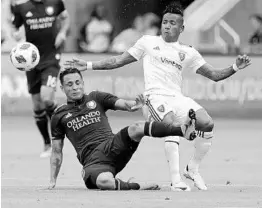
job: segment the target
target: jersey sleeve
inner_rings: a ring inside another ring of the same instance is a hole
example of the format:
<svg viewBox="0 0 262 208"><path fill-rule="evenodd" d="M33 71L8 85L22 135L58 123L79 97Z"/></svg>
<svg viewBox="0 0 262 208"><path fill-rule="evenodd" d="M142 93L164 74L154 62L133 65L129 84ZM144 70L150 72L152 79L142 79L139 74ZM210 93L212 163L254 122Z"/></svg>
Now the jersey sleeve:
<svg viewBox="0 0 262 208"><path fill-rule="evenodd" d="M192 53L190 59L188 60L187 67L190 70L194 72L198 71L196 70L198 69L206 63L206 62L199 52L193 48L192 51Z"/></svg>
<svg viewBox="0 0 262 208"><path fill-rule="evenodd" d="M143 58L146 52L145 49L145 42L146 44L145 36L144 36L140 38L132 47L127 50L127 52L131 55L136 59L139 60Z"/></svg>
<svg viewBox="0 0 262 208"><path fill-rule="evenodd" d="M58 0L58 15L62 13L65 9L64 1L62 0Z"/></svg>
<svg viewBox="0 0 262 208"><path fill-rule="evenodd" d="M51 132L52 138L53 140L64 139L65 137L65 132L63 127L61 123L61 116L60 118L59 114L55 114L52 116L51 123Z"/></svg>
<svg viewBox="0 0 262 208"><path fill-rule="evenodd" d="M109 93L101 92L97 91L96 93L95 91L96 96L96 100L104 107L105 111L109 109L110 109L114 110L115 108L115 103L119 98L116 96Z"/></svg>
<svg viewBox="0 0 262 208"><path fill-rule="evenodd" d="M23 24L23 18L20 12L20 8L19 10L20 7L17 5L12 5L11 3L10 8L12 15L12 23L17 29L21 27Z"/></svg>

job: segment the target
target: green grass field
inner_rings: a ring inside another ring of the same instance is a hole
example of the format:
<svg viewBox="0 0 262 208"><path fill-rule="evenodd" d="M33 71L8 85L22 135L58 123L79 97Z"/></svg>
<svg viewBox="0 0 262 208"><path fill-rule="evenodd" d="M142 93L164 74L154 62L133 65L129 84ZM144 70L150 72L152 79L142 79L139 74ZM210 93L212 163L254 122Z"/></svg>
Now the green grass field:
<svg viewBox="0 0 262 208"><path fill-rule="evenodd" d="M150 208L163 207L203 208L210 207L262 207L262 129L261 120L215 120L215 135L212 150L202 164L200 171L209 187L208 192L202 192L194 188L189 192L171 192L165 189L158 191L125 191L121 192L111 191L90 191L85 188L81 176L81 168L71 144L66 140L64 150L64 159L55 190L47 190L49 182L49 159L40 159L39 155L42 150L42 142L39 134L34 125L33 119L29 117L2 117L2 155L2 170L1 174L2 192L2 208L27 208L31 207L66 208L72 208L87 207L91 208L104 207L114 208L133 207L146 207ZM167 163L165 159L163 140L145 138L134 156L124 171L118 175L123 179L133 176L140 180L153 181L165 186L169 184L169 177ZM184 140L181 144L181 172L193 153L193 143ZM118 117L110 116L111 124L114 132L140 118L136 117ZM192 186L192 182L186 181Z"/></svg>

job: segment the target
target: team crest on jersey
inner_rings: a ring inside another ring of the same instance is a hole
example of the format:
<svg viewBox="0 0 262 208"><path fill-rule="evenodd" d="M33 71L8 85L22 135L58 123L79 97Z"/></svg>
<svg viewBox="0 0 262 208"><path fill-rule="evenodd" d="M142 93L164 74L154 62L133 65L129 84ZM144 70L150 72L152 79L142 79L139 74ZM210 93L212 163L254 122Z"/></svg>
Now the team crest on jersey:
<svg viewBox="0 0 262 208"><path fill-rule="evenodd" d="M86 106L91 109L95 109L96 107L96 102L92 100L92 101L87 102Z"/></svg>
<svg viewBox="0 0 262 208"><path fill-rule="evenodd" d="M165 110L164 106L162 105L160 105L157 109L158 111L163 113Z"/></svg>
<svg viewBox="0 0 262 208"><path fill-rule="evenodd" d="M179 56L181 61L183 61L185 58L185 53L179 52Z"/></svg>
<svg viewBox="0 0 262 208"><path fill-rule="evenodd" d="M53 15L54 13L54 8L50 6L49 5L46 9L46 13L49 15Z"/></svg>

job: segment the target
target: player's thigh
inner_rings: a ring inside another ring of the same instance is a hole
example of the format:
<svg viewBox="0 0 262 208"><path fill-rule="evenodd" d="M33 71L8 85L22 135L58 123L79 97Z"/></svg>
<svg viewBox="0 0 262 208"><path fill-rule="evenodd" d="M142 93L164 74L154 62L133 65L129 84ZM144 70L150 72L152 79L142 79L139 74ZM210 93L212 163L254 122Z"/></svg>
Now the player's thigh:
<svg viewBox="0 0 262 208"><path fill-rule="evenodd" d="M59 71L59 65L53 65L46 67L41 73L41 97L44 102L53 101L57 85L57 79Z"/></svg>
<svg viewBox="0 0 262 208"><path fill-rule="evenodd" d="M176 96L172 101L172 103L170 99L171 106L173 110L174 114L175 121L175 125L180 125L184 124L187 120L188 118L189 110L192 109L196 112L200 110L201 109L203 109L202 106L197 103L197 102L190 98L185 96ZM173 119L173 116L172 117Z"/></svg>
<svg viewBox="0 0 262 208"><path fill-rule="evenodd" d="M144 108L144 113L147 117L147 120L162 121L163 121L164 117L170 112L173 112L172 106L170 104L170 98L166 97L168 96L154 95L148 95L146 101L146 108Z"/></svg>
<svg viewBox="0 0 262 208"><path fill-rule="evenodd" d="M34 94L38 94L40 93L41 85L41 72L39 70L35 69L34 69L30 71L27 71L26 74L28 88L28 92L33 95Z"/></svg>
<svg viewBox="0 0 262 208"><path fill-rule="evenodd" d="M116 170L116 173L119 173L125 167L132 157L134 153L137 149L139 145L139 142L136 142L132 140L129 136L128 129L128 127L125 127L117 133L111 141L109 147L107 154L108 157L114 162Z"/></svg>
<svg viewBox="0 0 262 208"><path fill-rule="evenodd" d="M38 94L33 94L31 95L33 106L33 110L36 111L42 110L45 109L45 106L41 99L40 93L36 93Z"/></svg>
<svg viewBox="0 0 262 208"><path fill-rule="evenodd" d="M97 184L97 180L100 175L103 174L108 176L108 178L111 177L109 178L115 177L116 173L115 169L113 166L106 164L92 164L94 165L87 166L82 169L82 177L87 188L90 189L98 189Z"/></svg>
<svg viewBox="0 0 262 208"><path fill-rule="evenodd" d="M196 129L201 131L205 131L207 132L212 131L214 127L214 123L212 118L211 117L204 108L202 108L196 111Z"/></svg>

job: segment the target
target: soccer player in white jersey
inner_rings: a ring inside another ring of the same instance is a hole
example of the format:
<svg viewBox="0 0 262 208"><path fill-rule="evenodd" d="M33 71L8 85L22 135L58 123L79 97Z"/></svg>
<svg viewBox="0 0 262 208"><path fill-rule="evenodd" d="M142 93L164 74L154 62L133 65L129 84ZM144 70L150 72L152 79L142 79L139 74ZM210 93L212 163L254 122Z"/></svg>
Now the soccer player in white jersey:
<svg viewBox="0 0 262 208"><path fill-rule="evenodd" d="M73 66L82 71L87 70L108 70L118 68L136 61L143 59L143 64L145 84L145 96L148 98L146 103L148 108L150 117L158 121L162 121L179 125L185 121L189 109L192 108L196 111L196 125L199 135L195 142L195 152L184 171L184 177L192 180L197 188L201 190L207 190L205 183L199 172L199 166L201 162L210 149L212 141L214 124L212 119L203 107L190 98L183 95L181 91L182 75L182 70L190 70L195 72L216 82L227 78L251 64L250 58L246 55L239 55L234 63L230 66L221 69L215 68L206 62L195 48L179 43L178 38L184 29L183 18L183 11L181 5L174 3L170 3L166 8L163 14L161 29L161 36L152 36L146 35L139 39L135 45L121 55L111 57L104 60L91 62L79 59L74 59L65 63L66 66ZM189 191L190 187L182 181L179 169L179 137L167 137L165 141L165 149L170 171L171 179L171 190L178 191Z"/></svg>

